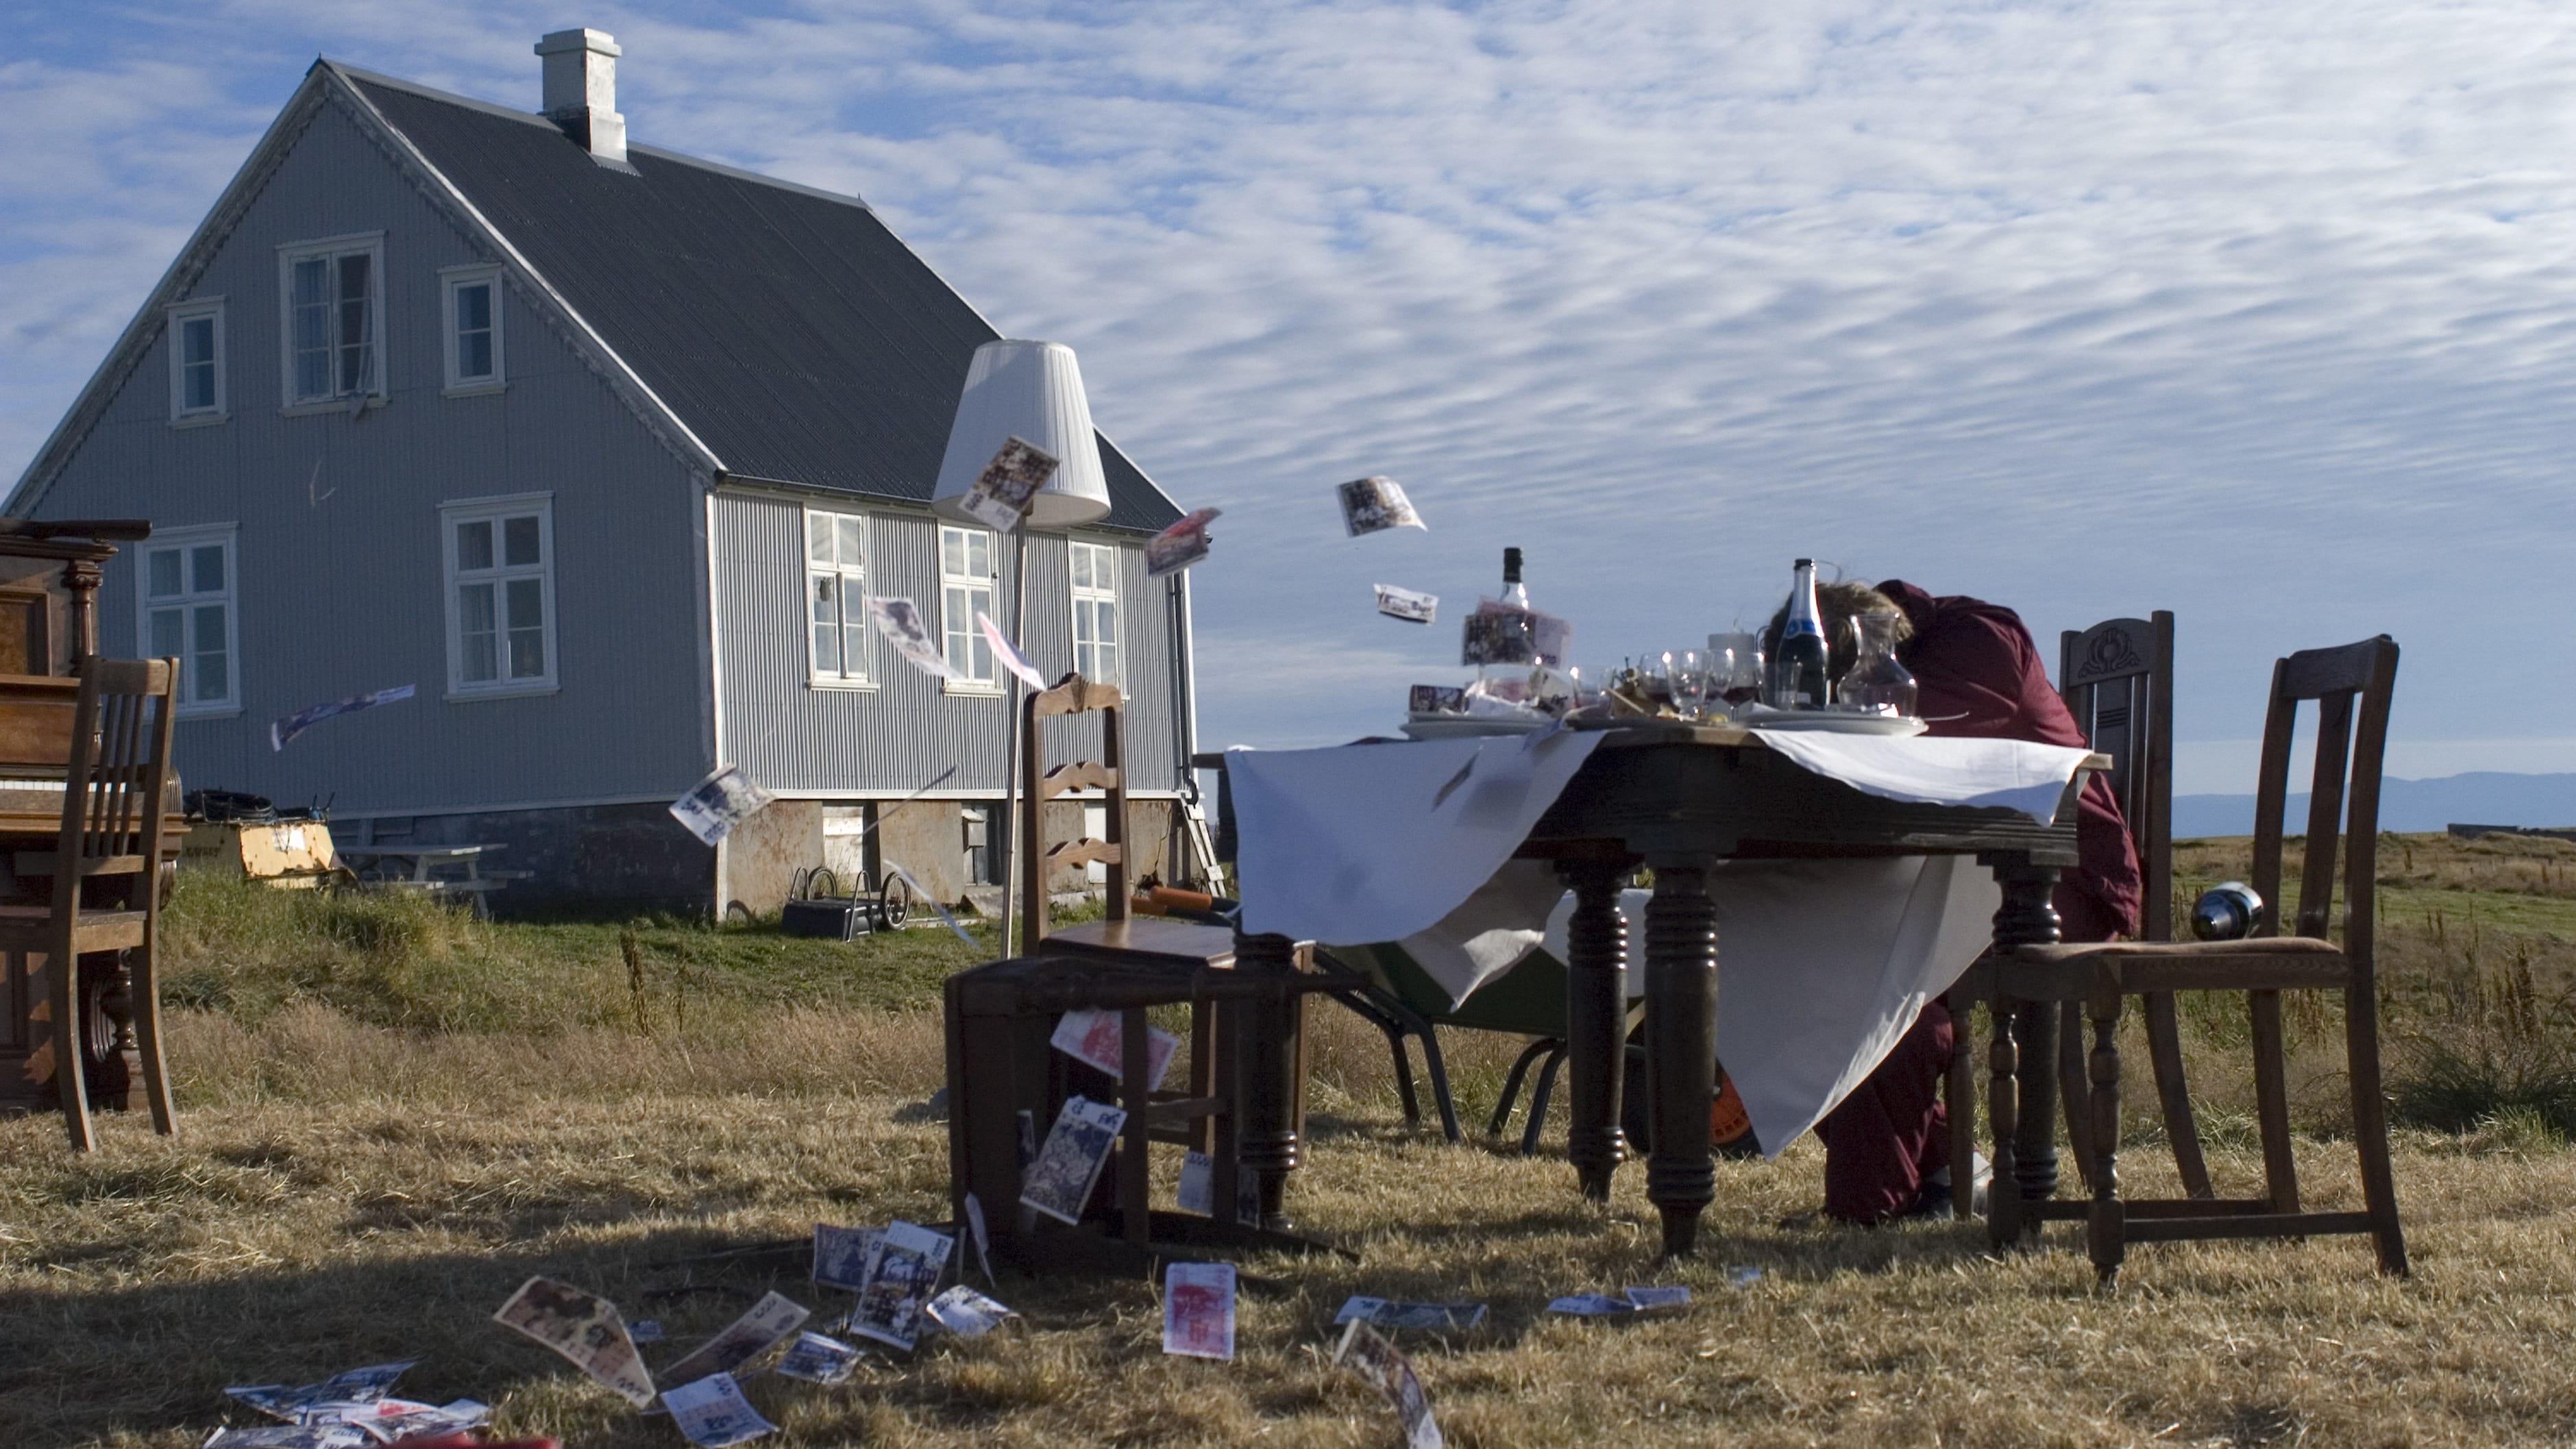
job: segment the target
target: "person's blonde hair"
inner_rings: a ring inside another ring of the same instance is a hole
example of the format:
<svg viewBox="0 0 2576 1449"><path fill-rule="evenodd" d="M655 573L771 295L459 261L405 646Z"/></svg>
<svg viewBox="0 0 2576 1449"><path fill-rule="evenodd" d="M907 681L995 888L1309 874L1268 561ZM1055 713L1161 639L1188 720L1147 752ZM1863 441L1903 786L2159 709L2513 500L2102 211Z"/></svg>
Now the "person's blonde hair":
<svg viewBox="0 0 2576 1449"><path fill-rule="evenodd" d="M1913 635L1911 620L1888 596L1869 584L1845 580L1817 584L1819 620L1830 648L1831 675L1838 680L1851 661L1843 643L1849 621L1861 615L1878 613L1895 615L1894 640L1901 645ZM1785 601L1767 626L1763 637L1766 656L1776 655L1788 615Z"/></svg>

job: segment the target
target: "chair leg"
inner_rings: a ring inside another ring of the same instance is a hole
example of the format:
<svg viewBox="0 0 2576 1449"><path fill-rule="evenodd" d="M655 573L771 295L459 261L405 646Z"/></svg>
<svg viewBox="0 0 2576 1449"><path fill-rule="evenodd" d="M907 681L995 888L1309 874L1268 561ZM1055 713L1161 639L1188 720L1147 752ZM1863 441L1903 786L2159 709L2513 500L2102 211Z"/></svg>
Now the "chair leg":
<svg viewBox="0 0 2576 1449"><path fill-rule="evenodd" d="M1953 1220L1965 1221L1973 1217L1975 1134L1975 1088L1972 1055L1972 1002L1956 997L1949 1002L1954 1031L1953 1046L1944 1087L1953 1189Z"/></svg>
<svg viewBox="0 0 2576 1449"><path fill-rule="evenodd" d="M2280 993L2276 990L2259 990L2248 993L2259 1124L2269 1195L2274 1212L2296 1213L2300 1208L2288 1113L2286 1077L2286 1045Z"/></svg>
<svg viewBox="0 0 2576 1449"><path fill-rule="evenodd" d="M78 983L78 959L64 939L47 956L51 1048L54 1064L54 1083L72 1146L77 1152L94 1152L96 1145L89 1114Z"/></svg>
<svg viewBox="0 0 2576 1449"><path fill-rule="evenodd" d="M2099 1282L2107 1284L2115 1279L2125 1253L2125 1215L2119 1198L2116 1163L2120 1110L2120 1066L2116 1041L2123 999L2116 977L2098 987L2086 1007L2093 1025L2093 1043L2088 1063L2090 1078L2088 1134L2093 1147L2088 1178L2092 1190L2088 1222L2088 1244Z"/></svg>
<svg viewBox="0 0 2576 1449"><path fill-rule="evenodd" d="M2367 986L2347 993L2346 1017L2349 1073L2352 1089L2354 1127L2364 1194L2381 1272L2406 1277L2410 1272L2393 1185L2375 1008Z"/></svg>
<svg viewBox="0 0 2576 1449"><path fill-rule="evenodd" d="M2175 997L2169 992L2157 992L2144 995L2143 1013L2164 1124L2186 1196L2197 1199L2214 1198L2185 1078Z"/></svg>
<svg viewBox="0 0 2576 1449"><path fill-rule="evenodd" d="M147 932L144 944L130 952L130 992L133 1004L134 1021L149 1107L156 1134L175 1137L175 1109L166 1074L159 1019L155 932Z"/></svg>
<svg viewBox="0 0 2576 1449"><path fill-rule="evenodd" d="M1548 1105L1557 1075L1567 1054L1567 1045L1559 1040L1545 1058L1534 1088L1521 1142L1521 1156L1532 1156L1537 1152Z"/></svg>
<svg viewBox="0 0 2576 1449"><path fill-rule="evenodd" d="M1390 1049L1394 1077L1405 1122L1409 1125L1417 1125L1421 1118L1403 1028L1391 1022L1381 1024Z"/></svg>
<svg viewBox="0 0 2576 1449"><path fill-rule="evenodd" d="M1463 1140L1451 1091L1437 1037L1437 1027L1426 1027L1421 1037L1426 1065L1435 1107L1440 1117L1443 1134L1448 1143L1457 1144Z"/></svg>
<svg viewBox="0 0 2576 1449"><path fill-rule="evenodd" d="M1486 1131L1487 1136L1497 1136L1502 1132L1517 1099L1525 1076L1531 1064L1552 1047L1550 1039L1541 1039L1530 1044L1516 1059L1509 1071Z"/></svg>
<svg viewBox="0 0 2576 1449"><path fill-rule="evenodd" d="M2017 1156L2015 1146L2018 1111L2018 1047L2015 1037L2015 1015L2010 1001L1998 991L1989 1001L1990 1030L1988 1115L1994 1144L1988 1221L1990 1244L1998 1251L2017 1245L2023 1230L2023 1205L2016 1176Z"/></svg>
<svg viewBox="0 0 2576 1449"><path fill-rule="evenodd" d="M2091 1190L2094 1153L2089 1118L2087 1065L2084 1048L2084 1003L2068 1002L2061 1005L2058 1044L2059 1092L2071 1156L2077 1164L2079 1179L2088 1196Z"/></svg>

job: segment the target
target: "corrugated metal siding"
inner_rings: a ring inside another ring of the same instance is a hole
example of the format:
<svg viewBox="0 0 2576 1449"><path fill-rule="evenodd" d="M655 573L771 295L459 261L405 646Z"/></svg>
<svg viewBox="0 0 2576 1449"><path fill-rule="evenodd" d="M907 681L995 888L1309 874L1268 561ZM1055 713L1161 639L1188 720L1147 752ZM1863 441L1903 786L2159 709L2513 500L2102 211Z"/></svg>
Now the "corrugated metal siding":
<svg viewBox="0 0 2576 1449"><path fill-rule="evenodd" d="M718 621L727 755L766 787L781 793L908 794L953 764L959 769L941 790L998 791L1005 785L1006 700L943 692L939 681L911 667L872 635L872 690L813 688L808 683L801 504L793 498L728 489L716 499ZM1125 684L1130 698L1129 770L1133 790L1180 788L1171 667L1172 641L1164 582L1144 578L1141 548L1122 545L1121 627L1130 652ZM924 511L869 510L869 592L913 598L938 627L937 520ZM1071 667L1071 616L1064 535L1036 535L1031 548L1026 653L1052 679ZM1099 747L1096 719L1051 725L1052 759L1086 758ZM1006 580L1012 568L1007 539L996 559ZM1085 535L1094 542L1115 543L1110 535Z"/></svg>
<svg viewBox="0 0 2576 1449"><path fill-rule="evenodd" d="M190 294L224 298L228 422L176 430L168 424L167 336L155 343L44 499L42 516L148 516L159 526L238 524L242 714L178 726L178 762L189 784L251 790L290 802L334 795L342 813L433 811L486 805L677 794L706 770L693 598L698 497L688 473L514 292L504 308L507 391L497 396L444 398L439 267L489 260L403 180L347 116L325 107ZM439 503L476 496L553 491L559 693L448 704ZM390 401L364 415L282 416L277 245L382 230ZM321 725L277 754L266 743L269 720L311 703L410 681L419 698ZM101 608L101 646L116 655L135 651L136 575L131 552L108 564Z"/></svg>

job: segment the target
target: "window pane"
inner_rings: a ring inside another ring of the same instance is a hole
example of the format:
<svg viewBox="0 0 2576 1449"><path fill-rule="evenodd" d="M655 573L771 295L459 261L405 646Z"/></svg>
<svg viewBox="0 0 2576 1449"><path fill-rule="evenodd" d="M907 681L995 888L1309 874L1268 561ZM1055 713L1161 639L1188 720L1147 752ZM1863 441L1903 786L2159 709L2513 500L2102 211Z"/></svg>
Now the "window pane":
<svg viewBox="0 0 2576 1449"><path fill-rule="evenodd" d="M457 314L456 323L460 332L488 331L491 324L492 289L490 283L477 283L458 287L456 294Z"/></svg>
<svg viewBox="0 0 2576 1449"><path fill-rule="evenodd" d="M828 565L834 562L832 520L830 514L810 513L806 515L808 557L811 562Z"/></svg>
<svg viewBox="0 0 2576 1449"><path fill-rule="evenodd" d="M851 516L837 516L834 520L837 538L838 560L842 567L853 570L862 568L864 559L864 540L862 519Z"/></svg>
<svg viewBox="0 0 2576 1449"><path fill-rule="evenodd" d="M181 348L183 364L193 365L212 362L214 352L214 319L210 317L194 317L184 320L181 326Z"/></svg>
<svg viewBox="0 0 2576 1449"><path fill-rule="evenodd" d="M328 351L298 352L295 365L295 393L300 400L326 396L330 393L329 356Z"/></svg>
<svg viewBox="0 0 2576 1449"><path fill-rule="evenodd" d="M153 550L148 555L148 594L152 597L171 597L185 592L182 582L182 556L178 549Z"/></svg>
<svg viewBox="0 0 2576 1449"><path fill-rule="evenodd" d="M1093 633L1096 641L1114 650L1119 641L1117 606L1114 600L1098 600L1093 605L1095 613Z"/></svg>
<svg viewBox="0 0 2576 1449"><path fill-rule="evenodd" d="M487 519L458 524L457 529L457 565L460 570L479 570L491 568L494 563L492 525Z"/></svg>
<svg viewBox="0 0 2576 1449"><path fill-rule="evenodd" d="M225 653L225 607L219 604L198 606L191 611L194 651L190 659L194 680L191 692L193 698L200 701L221 701L229 692L227 660Z"/></svg>
<svg viewBox="0 0 2576 1449"><path fill-rule="evenodd" d="M368 297L372 257L366 253L352 253L338 257L339 279L338 296L343 303L364 302ZM343 340L356 340L345 335Z"/></svg>
<svg viewBox="0 0 2576 1449"><path fill-rule="evenodd" d="M511 677L515 679L538 679L544 677L545 667L542 629L514 629L509 634Z"/></svg>
<svg viewBox="0 0 2576 1449"><path fill-rule="evenodd" d="M965 569L964 554L964 535L962 530L943 528L939 531L943 573L950 575L962 574Z"/></svg>
<svg viewBox="0 0 2576 1449"><path fill-rule="evenodd" d="M213 363L190 364L183 371L183 395L181 405L183 409L193 411L210 409L215 406L215 375Z"/></svg>
<svg viewBox="0 0 2576 1449"><path fill-rule="evenodd" d="M153 610L149 617L151 637L150 654L157 658L169 658L183 656L188 652L182 638L184 617L181 611L176 609Z"/></svg>
<svg viewBox="0 0 2576 1449"><path fill-rule="evenodd" d="M321 258L297 260L292 267L292 300L299 308L324 302L327 261Z"/></svg>
<svg viewBox="0 0 2576 1449"><path fill-rule="evenodd" d="M534 566L540 562L540 527L538 517L532 515L509 518L503 521L504 561L509 566Z"/></svg>
<svg viewBox="0 0 2576 1449"><path fill-rule="evenodd" d="M541 579L513 579L506 584L508 623L511 630L541 629L543 624L543 585Z"/></svg>
<svg viewBox="0 0 2576 1449"><path fill-rule="evenodd" d="M497 678L496 626L493 585L477 584L460 587L458 594L462 678L468 682L488 682Z"/></svg>
<svg viewBox="0 0 2576 1449"><path fill-rule="evenodd" d="M851 623L844 626L843 653L845 673L854 678L863 676L865 672L865 647L866 625L859 623Z"/></svg>
<svg viewBox="0 0 2576 1449"><path fill-rule="evenodd" d="M201 593L218 592L225 588L224 548L220 545L200 545L191 550L193 581L193 592Z"/></svg>
<svg viewBox="0 0 2576 1449"><path fill-rule="evenodd" d="M487 331L465 335L459 340L459 370L460 380L492 377L495 371L492 356L491 334Z"/></svg>
<svg viewBox="0 0 2576 1449"><path fill-rule="evenodd" d="M980 531L969 531L965 536L966 573L979 578L988 577L992 574L991 551L991 535Z"/></svg>

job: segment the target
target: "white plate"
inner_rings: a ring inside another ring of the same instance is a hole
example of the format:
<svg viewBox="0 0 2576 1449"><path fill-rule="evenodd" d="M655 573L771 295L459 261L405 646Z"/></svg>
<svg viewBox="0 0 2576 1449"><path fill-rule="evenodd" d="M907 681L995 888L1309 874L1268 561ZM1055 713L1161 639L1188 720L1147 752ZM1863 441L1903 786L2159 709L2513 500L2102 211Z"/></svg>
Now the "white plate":
<svg viewBox="0 0 2576 1449"><path fill-rule="evenodd" d="M1461 716L1438 716L1410 719L1401 727L1403 734L1416 740L1523 735L1543 729L1555 721L1544 719L1523 721L1509 718Z"/></svg>
<svg viewBox="0 0 2576 1449"><path fill-rule="evenodd" d="M1831 711L1779 711L1763 710L1746 717L1739 717L1734 722L1747 728L1792 731L1839 733L1899 737L1919 735L1929 728L1927 722L1919 717L1874 715Z"/></svg>

